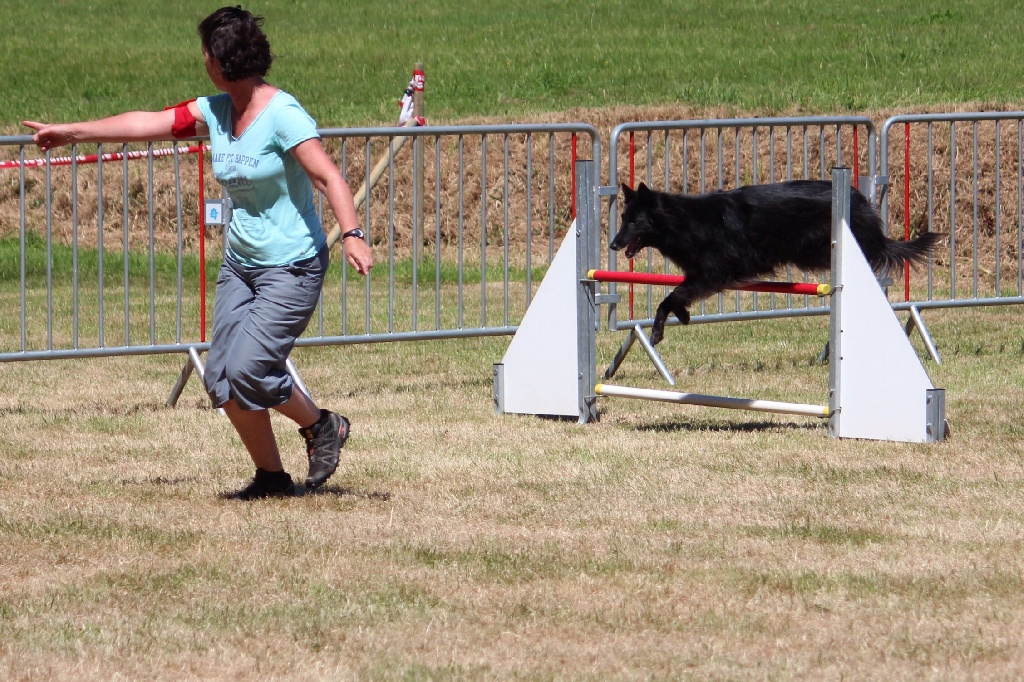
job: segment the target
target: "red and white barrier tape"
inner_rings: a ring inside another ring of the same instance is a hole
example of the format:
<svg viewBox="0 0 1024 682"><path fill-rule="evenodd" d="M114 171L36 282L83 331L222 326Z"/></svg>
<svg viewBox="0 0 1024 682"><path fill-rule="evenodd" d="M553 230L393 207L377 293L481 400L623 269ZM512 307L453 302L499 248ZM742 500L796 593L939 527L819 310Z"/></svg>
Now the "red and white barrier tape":
<svg viewBox="0 0 1024 682"><path fill-rule="evenodd" d="M86 164L96 163L100 161L119 161L126 158L130 160L150 157L159 158L173 155L176 150L178 154L190 154L197 153L202 149L208 151L210 145L194 145L187 147L169 148L125 152L113 152L113 153L82 155L75 157L57 157L34 159L28 159L23 162L19 160L0 161L0 169L26 167L67 166L73 163Z"/></svg>

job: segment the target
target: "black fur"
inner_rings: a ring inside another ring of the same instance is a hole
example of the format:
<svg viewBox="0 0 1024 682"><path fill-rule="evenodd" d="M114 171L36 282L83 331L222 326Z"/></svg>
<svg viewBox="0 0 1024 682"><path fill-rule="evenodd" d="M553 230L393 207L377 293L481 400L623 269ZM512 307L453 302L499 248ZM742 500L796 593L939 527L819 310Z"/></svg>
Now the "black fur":
<svg viewBox="0 0 1024 682"><path fill-rule="evenodd" d="M651 190L641 183L636 191L622 185L625 199L620 228L609 246L615 250L625 249L625 255L631 258L644 247L654 248L685 272L685 280L661 302L655 315L650 341L656 345L664 336L664 326L670 311L684 324L689 323L689 306L732 285L766 276L788 264L807 271L824 271L831 267L832 182L802 180L779 183L745 186L733 190L700 195L678 195ZM859 191L851 191L851 229L869 263L877 272L902 270L904 260L917 264L926 260L931 250L943 235L930 232L907 242L887 238L877 212Z"/></svg>

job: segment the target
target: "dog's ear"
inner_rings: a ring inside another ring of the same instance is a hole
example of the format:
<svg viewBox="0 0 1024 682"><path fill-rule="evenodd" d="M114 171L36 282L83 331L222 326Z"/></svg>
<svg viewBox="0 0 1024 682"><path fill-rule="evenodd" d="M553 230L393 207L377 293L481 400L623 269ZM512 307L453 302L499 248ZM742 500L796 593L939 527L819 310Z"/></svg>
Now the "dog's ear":
<svg viewBox="0 0 1024 682"><path fill-rule="evenodd" d="M623 182L621 187L625 201L628 202L632 201L636 197L636 192Z"/></svg>
<svg viewBox="0 0 1024 682"><path fill-rule="evenodd" d="M651 190L647 187L645 183L641 182L637 189L637 195L642 197L646 195L651 193Z"/></svg>

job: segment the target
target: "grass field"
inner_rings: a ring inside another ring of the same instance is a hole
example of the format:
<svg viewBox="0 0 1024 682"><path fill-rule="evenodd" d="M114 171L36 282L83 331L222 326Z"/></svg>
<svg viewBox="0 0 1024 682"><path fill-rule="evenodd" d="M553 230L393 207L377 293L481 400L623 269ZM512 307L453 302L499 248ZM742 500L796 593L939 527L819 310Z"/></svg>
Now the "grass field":
<svg viewBox="0 0 1024 682"><path fill-rule="evenodd" d="M1017 680L1024 677L1024 346L1019 307L926 312L943 364L923 360L935 385L945 389L952 438L934 445L832 440L819 420L602 398L599 424L493 415L491 372L509 344L506 338L299 349L292 357L318 401L351 417L354 429L337 476L319 493L244 505L220 499L252 476L241 442L192 379L176 409L164 406L184 358L165 356L0 364L0 679L407 679ZM668 105L762 114L795 110L818 113L918 107L1018 106L1024 93L1019 2L810 3L803 0L709 3L333 3L277 0L248 6L263 14L277 55L272 81L298 95L322 125L391 124L414 61L426 63L428 115L445 121L487 116L511 121L542 114L581 118L575 107ZM154 108L208 91L193 27L216 3L7 1L0 36L0 131L15 132L21 118L88 118L130 108ZM827 402L827 368L816 361L829 332L824 318L671 327L660 350L680 390L811 403ZM0 239L0 332L17 335L19 272L15 241ZM635 348L615 378L621 384L664 388L654 367ZM306 474L301 440L288 421L274 416L287 468L298 479ZM173 253L157 253L154 275L162 287L177 275ZM606 367L623 336L600 333L598 369ZM53 272L59 285L75 267L67 250L58 244ZM130 276L148 280L148 256L140 251L129 260ZM44 296L43 267L32 260L29 296ZM124 263L111 253L106 276L118 278ZM91 273L95 252L82 251L80 268ZM186 277L196 277L195 258L187 257Z"/></svg>
<svg viewBox="0 0 1024 682"><path fill-rule="evenodd" d="M299 97L322 126L390 124L397 118L396 104L418 60L427 66L427 115L444 121L472 116L512 117L584 107L681 104L703 107L729 107L761 114L794 109L817 113L968 102L1006 105L1019 102L1024 94L1023 32L1018 4L999 0L818 3L796 0L696 2L669 1L568 3L549 0L469 3L443 0L421 3L269 0L245 5L267 17L266 28L277 57L271 80ZM6 0L0 55L4 96L0 100L0 125L15 127L24 117L42 120L98 117L126 109L156 109L209 91L194 27L217 4L195 1L85 2L81 0Z"/></svg>

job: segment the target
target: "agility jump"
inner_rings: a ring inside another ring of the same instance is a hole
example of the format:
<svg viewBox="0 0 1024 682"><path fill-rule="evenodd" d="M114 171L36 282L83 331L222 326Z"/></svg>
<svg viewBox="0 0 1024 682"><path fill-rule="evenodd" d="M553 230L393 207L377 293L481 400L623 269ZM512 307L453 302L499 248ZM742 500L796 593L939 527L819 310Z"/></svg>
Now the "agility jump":
<svg viewBox="0 0 1024 682"><path fill-rule="evenodd" d="M940 442L946 435L944 390L934 387L850 230L850 169L838 168L833 171L832 263L830 284L744 283L736 286L761 291L776 285L785 293L803 293L830 296L829 375L828 405L809 405L608 385L596 381L596 334L599 306L618 299L600 292L600 281L634 281L652 278L648 283L674 285L682 279L676 276L599 271L589 266L596 257L595 239L599 222L594 200L582 189L578 189L578 200L583 202L573 228L557 253L501 363L494 366L494 403L496 412L574 417L581 423L597 421L596 398L619 397L827 418L830 437L915 442ZM584 176L578 188L595 172L579 161L576 171Z"/></svg>

